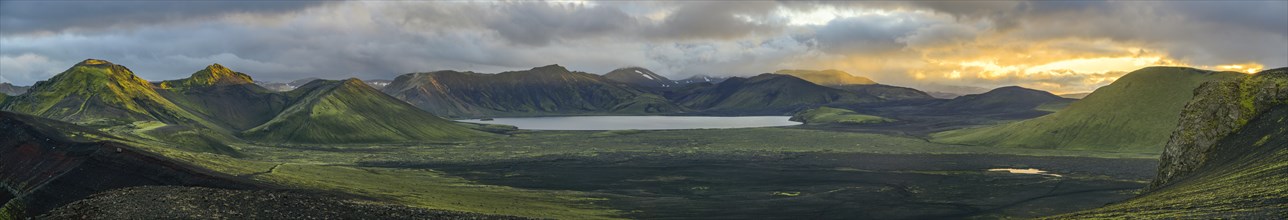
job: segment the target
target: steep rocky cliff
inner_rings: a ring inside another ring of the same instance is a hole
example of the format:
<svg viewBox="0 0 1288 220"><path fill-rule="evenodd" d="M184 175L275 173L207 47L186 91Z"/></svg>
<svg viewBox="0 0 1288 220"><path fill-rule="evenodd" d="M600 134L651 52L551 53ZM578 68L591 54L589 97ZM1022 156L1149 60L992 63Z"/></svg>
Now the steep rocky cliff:
<svg viewBox="0 0 1288 220"><path fill-rule="evenodd" d="M1214 145L1223 138L1238 130L1250 120L1273 107L1288 102L1288 67L1265 71L1251 76L1205 83L1195 90L1195 95L1182 111L1178 127L1171 136L1163 152L1158 176L1151 184L1150 188L1156 188L1166 185L1179 177L1185 176L1204 164L1211 156Z"/></svg>

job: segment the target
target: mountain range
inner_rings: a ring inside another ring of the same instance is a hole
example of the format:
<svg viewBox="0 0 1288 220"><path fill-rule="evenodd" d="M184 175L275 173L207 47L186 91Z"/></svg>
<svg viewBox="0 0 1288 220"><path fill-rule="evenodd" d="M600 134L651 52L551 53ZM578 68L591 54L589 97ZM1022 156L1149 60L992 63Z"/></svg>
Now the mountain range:
<svg viewBox="0 0 1288 220"><path fill-rule="evenodd" d="M86 125L104 127L151 121L168 124L166 135L193 134L190 138L205 139L234 136L258 141L304 143L330 142L447 141L488 135L483 132L469 129L420 110L382 93L359 80L353 79L342 81L314 80L290 92L276 92L257 85L249 75L231 70L216 63L195 72L188 78L150 83L134 75L128 68L102 60L88 59L47 80L36 83L29 92L0 102L0 109Z"/></svg>
<svg viewBox="0 0 1288 220"><path fill-rule="evenodd" d="M468 72L444 71L406 74L398 77L382 91L434 114L449 117L479 117L604 114L654 114L684 112L682 108L657 95L620 82L610 80L600 75L570 71L559 65L549 65L528 70L488 74Z"/></svg>

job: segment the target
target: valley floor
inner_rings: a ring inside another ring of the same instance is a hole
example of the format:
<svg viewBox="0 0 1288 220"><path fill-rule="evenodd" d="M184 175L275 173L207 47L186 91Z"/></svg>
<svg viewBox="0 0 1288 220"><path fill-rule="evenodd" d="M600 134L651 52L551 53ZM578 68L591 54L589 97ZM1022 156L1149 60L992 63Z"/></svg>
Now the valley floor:
<svg viewBox="0 0 1288 220"><path fill-rule="evenodd" d="M418 207L513 216L574 219L611 218L690 219L709 216L791 218L805 216L824 218L1030 217L1056 214L1097 207L1133 196L1154 175L1157 154L1144 154L964 146L932 143L916 137L842 131L816 126L765 128L640 131L517 131L508 136L466 142L363 145L310 145L250 143L230 139L221 141L238 154L198 153L173 148L174 137L155 137L139 130L159 129L148 126L106 129L129 140L136 146L223 173L293 188L342 192ZM991 168L1038 168L1061 176L1033 175L986 171Z"/></svg>

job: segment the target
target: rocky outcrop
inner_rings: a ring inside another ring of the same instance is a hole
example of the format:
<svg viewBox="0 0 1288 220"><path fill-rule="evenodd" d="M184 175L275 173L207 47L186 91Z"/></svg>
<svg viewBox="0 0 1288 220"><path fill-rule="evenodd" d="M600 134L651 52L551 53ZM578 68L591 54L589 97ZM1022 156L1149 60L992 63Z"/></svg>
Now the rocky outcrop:
<svg viewBox="0 0 1288 220"><path fill-rule="evenodd" d="M1213 146L1226 136L1237 131L1250 120L1272 107L1288 102L1288 67L1264 71L1250 76L1205 83L1195 90L1193 99L1188 102L1181 113L1177 128L1168 140L1161 158L1158 176L1150 185L1150 189L1156 189L1167 185L1179 178L1186 176L1201 166L1211 158Z"/></svg>
<svg viewBox="0 0 1288 220"><path fill-rule="evenodd" d="M472 219L476 220L495 219L527 219L519 217L490 215L452 211L424 209L369 201L338 195L314 192L278 190L233 190L199 187L155 186L141 186L108 191L54 210L36 219L190 219L194 218L217 219Z"/></svg>

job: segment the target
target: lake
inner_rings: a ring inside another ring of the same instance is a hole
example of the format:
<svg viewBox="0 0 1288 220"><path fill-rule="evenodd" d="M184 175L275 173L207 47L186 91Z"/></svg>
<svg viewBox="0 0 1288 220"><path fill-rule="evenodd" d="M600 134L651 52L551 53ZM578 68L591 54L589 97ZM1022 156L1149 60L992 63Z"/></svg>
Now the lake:
<svg viewBox="0 0 1288 220"><path fill-rule="evenodd" d="M736 128L784 126L798 125L802 123L789 121L790 116L750 116L728 117L693 116L571 116L569 117L539 117L517 118L496 118L491 121L483 121L478 119L458 120L464 122L513 125L521 129L534 130L656 130L689 129Z"/></svg>

